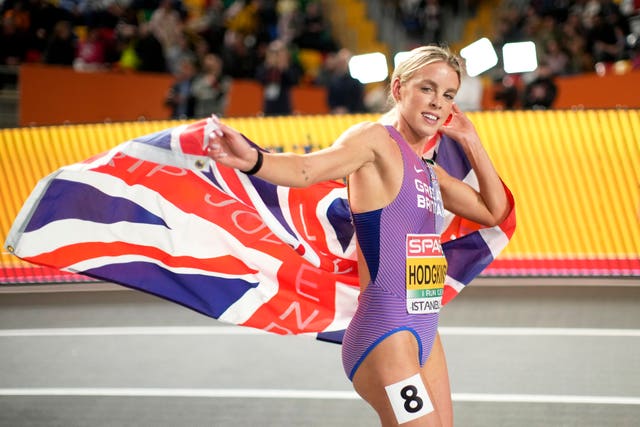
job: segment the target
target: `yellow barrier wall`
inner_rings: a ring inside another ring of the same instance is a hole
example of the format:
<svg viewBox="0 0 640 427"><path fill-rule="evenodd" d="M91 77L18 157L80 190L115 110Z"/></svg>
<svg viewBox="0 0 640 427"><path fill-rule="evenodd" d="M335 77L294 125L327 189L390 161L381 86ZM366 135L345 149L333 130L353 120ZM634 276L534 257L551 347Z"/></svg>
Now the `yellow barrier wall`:
<svg viewBox="0 0 640 427"><path fill-rule="evenodd" d="M500 258L564 258L568 257L627 258L636 259L640 257L640 110L585 110L581 111L526 111L469 113L501 175L513 192L516 200L518 225L514 238ZM31 190L39 179L63 165L79 161L106 150L128 139L179 124L175 122L161 121L12 129L0 130L0 169L2 176L2 207L0 211L0 227L3 242L16 214ZM231 118L226 121L265 147L282 147L286 150L303 151L307 145L315 149L328 145L345 129L352 124L366 119L375 120L377 116L365 115L323 116L325 115L266 118ZM0 260L4 265L15 263L15 259L4 252Z"/></svg>

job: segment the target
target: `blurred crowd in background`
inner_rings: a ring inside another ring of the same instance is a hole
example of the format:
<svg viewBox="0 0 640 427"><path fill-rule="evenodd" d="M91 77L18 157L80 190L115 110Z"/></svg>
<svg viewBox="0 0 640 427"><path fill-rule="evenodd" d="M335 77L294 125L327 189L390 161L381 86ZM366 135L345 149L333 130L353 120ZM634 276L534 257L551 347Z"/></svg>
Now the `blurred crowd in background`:
<svg viewBox="0 0 640 427"><path fill-rule="evenodd" d="M492 31L486 35L492 42L497 53L506 43L533 41L536 46L539 67L535 72L520 74L506 74L500 64L487 73L495 88L495 99L505 109L544 109L552 107L557 94L556 77L596 72L601 75L612 72L621 73L640 69L640 0L502 0L493 17ZM392 0L398 7L400 19L416 44L433 42L442 44L442 8L444 4L437 0ZM465 6L472 14L482 0L466 2ZM482 90L473 79L467 79L478 90ZM478 108L477 101L468 108ZM460 7L460 2L452 2L456 7Z"/></svg>
<svg viewBox="0 0 640 427"><path fill-rule="evenodd" d="M503 0L504 7L497 14L496 25L492 40L497 50L507 42L532 41L536 43L539 67L534 73L522 75L501 73L499 66L492 76L497 87L496 96L502 103L505 109L523 108L527 109L550 108L556 95L555 77L594 72L603 75L610 73L622 73L640 69L640 26L640 1L586 0L577 1L559 0Z"/></svg>
<svg viewBox="0 0 640 427"><path fill-rule="evenodd" d="M223 114L231 79L254 79L264 86L264 115L292 114L289 89L297 84L317 84L327 87L329 110L335 113L367 112L364 86L349 75L347 64L352 54L332 36L334 29L324 15L321 2L312 0L0 0L2 19L0 35L0 65L14 66L23 63L41 63L73 67L78 71L125 70L173 74L175 81L165 97L174 118L203 117L212 113ZM549 108L554 95L553 82L554 77L589 72L622 61L630 69L640 69L639 43L632 27L632 17L640 12L639 1L589 0L503 0L494 17L493 34L487 34L498 51L504 43L523 40L536 41L540 68L530 76L505 75L497 69L488 77L501 88L496 92L507 108ZM440 0L388 0L396 13L397 19L414 45L449 42L442 39L442 5ZM463 7L472 14L479 1L455 2L455 8ZM536 80L538 85L525 88Z"/></svg>

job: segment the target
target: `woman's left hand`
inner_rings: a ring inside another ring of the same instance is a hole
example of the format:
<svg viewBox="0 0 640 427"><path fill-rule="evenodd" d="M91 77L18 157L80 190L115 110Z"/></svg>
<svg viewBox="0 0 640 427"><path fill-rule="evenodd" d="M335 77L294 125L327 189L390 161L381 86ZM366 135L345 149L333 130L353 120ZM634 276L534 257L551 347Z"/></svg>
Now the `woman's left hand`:
<svg viewBox="0 0 640 427"><path fill-rule="evenodd" d="M458 106L454 103L452 107L452 111L450 119L441 128L442 133L463 144L465 140L472 136L478 138L475 127L471 121Z"/></svg>

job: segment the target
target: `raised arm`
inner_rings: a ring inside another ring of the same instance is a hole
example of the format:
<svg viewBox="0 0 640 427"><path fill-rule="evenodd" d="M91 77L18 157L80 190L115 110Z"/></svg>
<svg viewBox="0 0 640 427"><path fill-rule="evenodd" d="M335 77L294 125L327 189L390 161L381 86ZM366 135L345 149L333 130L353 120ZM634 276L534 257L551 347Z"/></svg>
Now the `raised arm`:
<svg viewBox="0 0 640 427"><path fill-rule="evenodd" d="M447 174L442 168L437 167L436 172L440 182L444 205L446 209L456 214L487 226L493 226L498 224L507 216L509 209L509 205L505 191L497 172L481 142L473 124L460 109L456 104L453 108L452 118L448 125L442 127L441 131L459 143L465 152L478 179L479 191Z"/></svg>
<svg viewBox="0 0 640 427"><path fill-rule="evenodd" d="M253 171L255 175L274 184L292 187L305 187L319 182L343 178L375 159L373 143L375 133L380 131L381 127L374 123L363 123L353 126L343 133L329 148L306 154L261 152L261 160L257 150L247 142L245 138L237 131L214 117L213 119L217 126L210 136L208 155L218 163L246 172Z"/></svg>

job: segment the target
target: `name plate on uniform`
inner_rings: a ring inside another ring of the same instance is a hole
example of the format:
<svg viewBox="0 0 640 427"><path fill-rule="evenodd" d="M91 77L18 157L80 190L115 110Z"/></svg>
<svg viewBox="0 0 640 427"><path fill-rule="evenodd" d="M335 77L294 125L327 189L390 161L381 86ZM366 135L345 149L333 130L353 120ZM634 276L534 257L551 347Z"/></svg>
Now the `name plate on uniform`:
<svg viewBox="0 0 640 427"><path fill-rule="evenodd" d="M447 270L447 262L444 256L440 242L440 236L436 234L409 234L406 238L406 295L407 313L412 314L421 314L436 313L440 311L445 278Z"/></svg>

